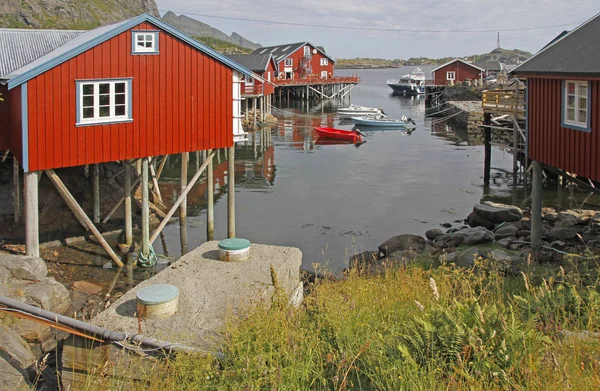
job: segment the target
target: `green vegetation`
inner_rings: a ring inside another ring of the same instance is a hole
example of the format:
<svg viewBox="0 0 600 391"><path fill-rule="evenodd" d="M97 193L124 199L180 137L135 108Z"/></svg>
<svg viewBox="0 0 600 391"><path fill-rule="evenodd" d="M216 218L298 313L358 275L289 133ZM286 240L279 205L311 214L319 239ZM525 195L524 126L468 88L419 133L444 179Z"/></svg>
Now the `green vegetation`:
<svg viewBox="0 0 600 391"><path fill-rule="evenodd" d="M338 59L336 63L336 67L341 68L385 68L405 66L430 65L441 65L456 58L457 57L446 57L435 59L424 57L412 57L406 60L398 59L393 60L372 58ZM498 61L512 64L524 61L532 56L532 53L516 49L512 50L502 49L495 49L489 53L485 54L468 56L463 58L469 61Z"/></svg>
<svg viewBox="0 0 600 391"><path fill-rule="evenodd" d="M197 40L217 51L224 54L250 54L253 50L242 47L228 42L217 38L210 37L204 36L206 37L193 37Z"/></svg>
<svg viewBox="0 0 600 391"><path fill-rule="evenodd" d="M388 266L375 276L354 268L340 281L320 281L313 285L301 309L288 308L286 296L276 287L274 304L261 306L251 312L243 322L232 321L225 331L223 355L219 357L181 354L168 361L161 370L149 375L147 381L136 385L122 384L117 388L153 390L499 390L583 390L600 389L600 344L596 333L600 328L600 303L598 267L595 261L585 265L580 259L569 268L555 267L558 273L544 277L533 272L533 263L525 263L522 273L510 278L488 261L479 258L472 269L464 270L445 265L435 268L424 268L421 263L400 267ZM101 383L96 389L106 389L110 384Z"/></svg>

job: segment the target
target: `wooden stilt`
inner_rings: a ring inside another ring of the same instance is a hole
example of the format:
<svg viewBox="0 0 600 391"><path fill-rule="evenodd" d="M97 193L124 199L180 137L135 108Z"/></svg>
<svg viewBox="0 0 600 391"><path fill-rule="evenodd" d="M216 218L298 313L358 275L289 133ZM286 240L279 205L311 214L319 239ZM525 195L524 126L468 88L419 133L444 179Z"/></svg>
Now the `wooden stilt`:
<svg viewBox="0 0 600 391"><path fill-rule="evenodd" d="M235 174L234 170L235 166L235 145L228 148L228 158L229 156L227 176L228 184L228 238L235 238L236 235L235 230Z"/></svg>
<svg viewBox="0 0 600 391"><path fill-rule="evenodd" d="M211 241L214 240L214 181L213 164L212 159L208 162L207 171L207 241Z"/></svg>
<svg viewBox="0 0 600 391"><path fill-rule="evenodd" d="M118 209L123 202L125 201L127 193L125 193L123 197L118 201L105 217L102 221L104 225L113 215ZM132 189L136 187L139 183L141 179L141 176L138 176L131 185L130 188Z"/></svg>
<svg viewBox="0 0 600 391"><path fill-rule="evenodd" d="M187 196L182 194L180 197L181 201L179 209L180 239L181 241L181 254L183 255L188 252L187 224ZM187 186L188 167L189 159L189 153L181 153L181 163L180 186L181 191L183 192Z"/></svg>
<svg viewBox="0 0 600 391"><path fill-rule="evenodd" d="M24 173L25 220L26 256L38 257L40 256L39 247L39 216L38 193L38 171L33 172L28 172Z"/></svg>
<svg viewBox="0 0 600 391"><path fill-rule="evenodd" d="M142 195L141 226L142 224L142 244L141 249L142 255L146 258L148 258L149 254L150 243L149 238L149 205L148 170L149 172L148 166L149 164L147 159L141 159Z"/></svg>
<svg viewBox="0 0 600 391"><path fill-rule="evenodd" d="M491 130L489 127L485 127L484 130L484 186L489 186L490 181L491 159ZM484 124L488 126L491 122L491 114L484 114Z"/></svg>
<svg viewBox="0 0 600 391"><path fill-rule="evenodd" d="M131 166L129 161L125 160L123 163L124 169L124 196L125 210L124 214L125 226L125 244L129 246L133 243L132 226L132 213L131 192L132 188L131 181Z"/></svg>
<svg viewBox="0 0 600 391"><path fill-rule="evenodd" d="M532 199L531 222L531 247L534 249L539 249L541 245L542 227L541 221L542 215L542 166L539 162L535 161L532 164Z"/></svg>
<svg viewBox="0 0 600 391"><path fill-rule="evenodd" d="M121 267L125 265L106 241L90 219L87 216L81 207L76 201L57 174L53 170L49 169L46 173L55 186L59 193L76 216L83 220L87 226L114 262Z"/></svg>
<svg viewBox="0 0 600 391"><path fill-rule="evenodd" d="M257 99L255 96L253 99L253 127L256 127L257 117L256 119L257 109Z"/></svg>
<svg viewBox="0 0 600 391"><path fill-rule="evenodd" d="M165 155L158 168L156 174L156 179L159 180L161 176L165 165L168 159L169 155Z"/></svg>
<svg viewBox="0 0 600 391"><path fill-rule="evenodd" d="M19 224L21 220L21 206L20 183L20 169L18 160L13 155L13 201L14 223Z"/></svg>
<svg viewBox="0 0 600 391"><path fill-rule="evenodd" d="M85 178L89 178L90 171L89 169L89 165L85 164L87 165L84 165L84 174Z"/></svg>
<svg viewBox="0 0 600 391"><path fill-rule="evenodd" d="M195 184L207 166L209 161L214 157L214 152L212 152L208 155L207 159L196 173L189 182L187 186L178 199L171 208L168 212L163 220L153 233L149 240L150 244L154 242L166 225L177 209L180 205L183 200L183 196L186 196Z"/></svg>
<svg viewBox="0 0 600 391"><path fill-rule="evenodd" d="M154 164L149 164L149 167L150 173L152 178L153 186L153 192L157 200L162 204L162 198L159 187L158 182L158 181L154 167ZM149 163L150 163L150 158L148 158Z"/></svg>
<svg viewBox="0 0 600 391"><path fill-rule="evenodd" d="M92 177L93 199L93 220L94 224L100 224L100 190L99 179L100 175L99 164L94 164L92 170Z"/></svg>

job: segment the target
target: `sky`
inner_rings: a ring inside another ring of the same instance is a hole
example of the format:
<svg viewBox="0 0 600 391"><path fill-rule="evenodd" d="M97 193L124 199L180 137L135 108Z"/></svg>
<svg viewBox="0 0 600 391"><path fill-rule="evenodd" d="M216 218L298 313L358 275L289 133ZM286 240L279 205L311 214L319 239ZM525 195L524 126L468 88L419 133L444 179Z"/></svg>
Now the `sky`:
<svg viewBox="0 0 600 391"><path fill-rule="evenodd" d="M326 47L327 53L336 58L371 57L393 59L397 58L406 59L420 56L433 58L488 53L496 47L496 32L500 30L500 43L502 48L526 50L535 53L563 30L570 30L600 12L600 0L504 0L500 1L480 0L381 0L374 2L363 0L252 0L226 0L212 1L190 0L155 0L162 15L168 10L195 18L228 34L235 32L252 41L265 46L304 41ZM266 21L352 28L323 28L267 23L257 21ZM218 18L214 16L252 20L248 21ZM506 30L553 26L519 31ZM372 31L364 29L385 29L394 31Z"/></svg>

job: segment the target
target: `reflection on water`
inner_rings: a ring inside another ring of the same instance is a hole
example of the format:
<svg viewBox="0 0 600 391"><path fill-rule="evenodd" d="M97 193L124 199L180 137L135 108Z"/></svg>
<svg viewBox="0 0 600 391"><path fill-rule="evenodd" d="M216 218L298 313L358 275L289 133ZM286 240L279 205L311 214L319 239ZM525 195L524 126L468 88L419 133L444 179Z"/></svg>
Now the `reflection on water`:
<svg viewBox="0 0 600 391"><path fill-rule="evenodd" d="M425 118L426 109L422 97L392 96L385 80L395 77L396 70L365 70L359 72L363 83L352 91L352 103L381 108L392 118L411 117L417 124L415 131L410 134L402 130L366 131L366 143L357 148L353 144L319 139L313 128L321 126L351 129L353 123L338 120L333 102L311 106L301 102L274 112L279 119L278 126L250 136L248 141L236 145L236 200L237 234L254 242L299 247L303 252L304 267L310 268L313 262L325 263L335 270L345 266L348 253L373 249L391 236L403 233L423 234L425 230L447 222L462 225L457 221L465 218L474 204L486 199L522 205L529 196L529 191L520 184L513 189L511 176L512 156L506 151L493 146L491 182L489 187L483 187L483 146L478 138L453 124ZM205 192L206 186L204 177L188 195L188 224L189 248L194 248L206 240ZM215 238L226 238L227 210L227 161L222 151L215 159ZM172 157L161 180L161 191L168 205L179 193L179 160ZM547 187L545 195L546 204L580 205L588 194L563 190L560 196L556 188ZM177 223L165 227L165 243L171 256L179 257L179 228ZM598 196L586 199L586 205L598 205ZM190 178L194 172L195 157L191 156ZM155 244L157 252L164 252L163 246L157 240Z"/></svg>

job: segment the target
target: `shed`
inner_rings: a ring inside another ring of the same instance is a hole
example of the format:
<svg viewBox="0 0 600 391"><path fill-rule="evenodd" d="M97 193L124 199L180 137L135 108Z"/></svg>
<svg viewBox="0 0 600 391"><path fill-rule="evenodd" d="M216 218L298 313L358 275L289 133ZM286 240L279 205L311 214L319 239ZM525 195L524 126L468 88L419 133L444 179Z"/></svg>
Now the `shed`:
<svg viewBox="0 0 600 391"><path fill-rule="evenodd" d="M483 78L484 70L476 65L467 62L461 59L454 59L432 70L434 84L440 86L446 85L450 83L463 82L468 80L470 81Z"/></svg>

